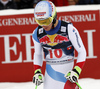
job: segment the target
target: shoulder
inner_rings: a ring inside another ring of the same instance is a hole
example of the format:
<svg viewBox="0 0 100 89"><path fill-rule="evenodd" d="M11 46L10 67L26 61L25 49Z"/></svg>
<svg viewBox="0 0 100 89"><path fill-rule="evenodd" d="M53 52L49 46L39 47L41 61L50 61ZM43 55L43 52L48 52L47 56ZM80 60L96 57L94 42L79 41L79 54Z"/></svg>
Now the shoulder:
<svg viewBox="0 0 100 89"><path fill-rule="evenodd" d="M35 41L39 42L38 37L42 34L44 33L44 29L40 26L39 26L33 31L32 36Z"/></svg>
<svg viewBox="0 0 100 89"><path fill-rule="evenodd" d="M66 29L69 29L70 26L72 29L73 25L71 22L63 21L61 21L61 27L66 27Z"/></svg>
<svg viewBox="0 0 100 89"><path fill-rule="evenodd" d="M72 25L74 24L68 24L68 31L71 32L78 32L77 28Z"/></svg>
<svg viewBox="0 0 100 89"><path fill-rule="evenodd" d="M67 31L65 32L69 33L67 32L73 28L73 24L71 22L61 21L61 31Z"/></svg>
<svg viewBox="0 0 100 89"><path fill-rule="evenodd" d="M37 33L38 27L33 31L32 35L35 35Z"/></svg>
<svg viewBox="0 0 100 89"><path fill-rule="evenodd" d="M32 37L35 41L39 42L38 37L37 39L37 35L38 27L33 31L32 36Z"/></svg>
<svg viewBox="0 0 100 89"><path fill-rule="evenodd" d="M37 34L40 30L41 32L41 28L43 27L39 26L33 31L33 35Z"/></svg>

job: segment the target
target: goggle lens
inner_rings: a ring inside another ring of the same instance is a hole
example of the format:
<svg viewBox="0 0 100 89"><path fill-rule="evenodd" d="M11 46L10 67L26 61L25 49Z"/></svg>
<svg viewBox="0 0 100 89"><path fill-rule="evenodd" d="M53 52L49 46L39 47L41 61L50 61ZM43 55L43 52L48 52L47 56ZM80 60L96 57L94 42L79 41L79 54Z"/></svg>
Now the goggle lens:
<svg viewBox="0 0 100 89"><path fill-rule="evenodd" d="M39 20L35 19L37 23L41 26L47 26L51 24L53 20L50 16L49 18L43 20Z"/></svg>

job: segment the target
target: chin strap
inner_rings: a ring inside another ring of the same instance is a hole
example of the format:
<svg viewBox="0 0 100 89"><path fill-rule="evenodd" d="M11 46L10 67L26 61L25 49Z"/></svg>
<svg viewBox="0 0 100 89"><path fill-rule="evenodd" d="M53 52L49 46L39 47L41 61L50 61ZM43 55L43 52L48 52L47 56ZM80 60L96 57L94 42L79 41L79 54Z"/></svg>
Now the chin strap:
<svg viewBox="0 0 100 89"><path fill-rule="evenodd" d="M56 24L52 22L52 29L54 29L54 24Z"/></svg>
<svg viewBox="0 0 100 89"><path fill-rule="evenodd" d="M56 14L53 20L52 25L52 29L54 29L54 24L56 23L57 15L58 14Z"/></svg>

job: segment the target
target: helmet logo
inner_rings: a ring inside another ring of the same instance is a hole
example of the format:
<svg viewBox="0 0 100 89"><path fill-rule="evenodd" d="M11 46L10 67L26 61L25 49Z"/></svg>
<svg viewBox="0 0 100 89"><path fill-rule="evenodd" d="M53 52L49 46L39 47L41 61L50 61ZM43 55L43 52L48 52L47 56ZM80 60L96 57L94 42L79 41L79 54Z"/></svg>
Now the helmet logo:
<svg viewBox="0 0 100 89"><path fill-rule="evenodd" d="M43 16L47 13L45 12L36 12L35 15L36 13L37 17L39 16Z"/></svg>
<svg viewBox="0 0 100 89"><path fill-rule="evenodd" d="M54 9L52 4L49 0L49 2L52 8L52 13Z"/></svg>

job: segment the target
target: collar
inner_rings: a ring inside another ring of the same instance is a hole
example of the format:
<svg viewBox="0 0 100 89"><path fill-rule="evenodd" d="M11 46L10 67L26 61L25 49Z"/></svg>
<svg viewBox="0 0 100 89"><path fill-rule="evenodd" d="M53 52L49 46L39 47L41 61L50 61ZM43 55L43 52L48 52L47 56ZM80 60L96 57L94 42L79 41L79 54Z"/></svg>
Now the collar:
<svg viewBox="0 0 100 89"><path fill-rule="evenodd" d="M47 34L52 35L58 32L59 29L61 25L61 20L58 20L58 23L56 27L52 29L49 30L51 31L45 31Z"/></svg>

